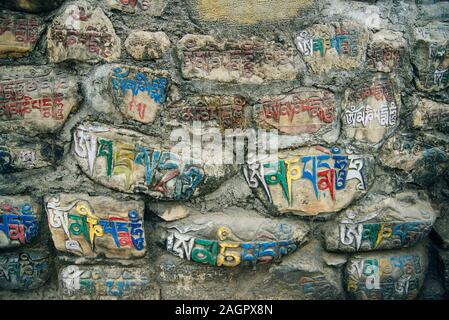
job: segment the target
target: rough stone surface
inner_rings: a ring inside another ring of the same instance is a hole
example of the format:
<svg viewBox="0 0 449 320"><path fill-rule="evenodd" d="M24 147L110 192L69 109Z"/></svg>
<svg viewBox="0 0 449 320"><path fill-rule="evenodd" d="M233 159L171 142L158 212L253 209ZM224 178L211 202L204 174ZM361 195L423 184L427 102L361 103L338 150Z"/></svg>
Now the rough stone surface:
<svg viewBox="0 0 449 320"><path fill-rule="evenodd" d="M125 259L142 257L146 251L146 245L143 220L144 203L135 201L120 202L108 197L92 197L81 194L59 194L49 196L45 198L48 221L54 244L57 250L85 257L95 257L103 253L107 258L118 258Z"/></svg>
<svg viewBox="0 0 449 320"><path fill-rule="evenodd" d="M406 41L403 37L402 33L389 31L390 30L382 30L375 33L371 41L368 46L367 51L366 62L368 67L381 72L391 72L404 67L407 60L407 45Z"/></svg>
<svg viewBox="0 0 449 320"><path fill-rule="evenodd" d="M47 11L53 10L60 6L65 0L53 0L49 1L35 0L8 0L1 2L0 7L5 7L13 10L22 11L33 13L39 13Z"/></svg>
<svg viewBox="0 0 449 320"><path fill-rule="evenodd" d="M140 15L161 16L169 0L106 0L109 6L113 9L119 10L124 12L129 13Z"/></svg>
<svg viewBox="0 0 449 320"><path fill-rule="evenodd" d="M161 203L155 203L151 205L150 210L160 217L163 221L169 222L178 220L183 219L187 217L191 214L191 209L183 204Z"/></svg>
<svg viewBox="0 0 449 320"><path fill-rule="evenodd" d="M50 61L56 63L68 60L75 60L92 63L102 61L111 62L117 60L121 54L121 40L115 33L114 27L100 7L94 8L84 1L79 1L74 3L68 3L61 15L56 17L49 28L47 36L48 40L48 51Z"/></svg>
<svg viewBox="0 0 449 320"><path fill-rule="evenodd" d="M128 37L125 42L125 47L128 53L136 60L145 60L158 59L162 57L162 55L166 53L171 46L171 42L167 35L163 32L156 32L134 31Z"/></svg>
<svg viewBox="0 0 449 320"><path fill-rule="evenodd" d="M436 130L447 133L449 132L449 104L440 103L427 99L421 99L417 107L413 112L412 119L412 126L414 129L427 130Z"/></svg>
<svg viewBox="0 0 449 320"><path fill-rule="evenodd" d="M0 248L13 248L23 246L33 242L38 237L40 228L39 225L41 222L41 208L39 204L34 201L30 196L0 196L0 212L1 224L0 229Z"/></svg>

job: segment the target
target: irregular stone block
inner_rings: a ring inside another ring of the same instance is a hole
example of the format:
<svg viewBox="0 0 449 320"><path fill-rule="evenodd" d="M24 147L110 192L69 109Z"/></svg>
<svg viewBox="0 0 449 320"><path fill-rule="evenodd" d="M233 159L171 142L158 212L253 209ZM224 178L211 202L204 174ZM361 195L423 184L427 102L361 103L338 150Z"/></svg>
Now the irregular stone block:
<svg viewBox="0 0 449 320"><path fill-rule="evenodd" d="M428 265L427 252L423 247L408 249L403 249L399 251L388 251L376 253L370 253L358 254L350 258L347 264L345 278L345 286L350 296L355 299L360 300L408 300L415 299L423 284Z"/></svg>
<svg viewBox="0 0 449 320"><path fill-rule="evenodd" d="M0 58L19 58L27 55L34 50L35 46L41 35L44 29L45 25L39 17L37 16L7 11L0 11Z"/></svg>
<svg viewBox="0 0 449 320"><path fill-rule="evenodd" d="M190 11L195 18L201 21L208 22L213 22L237 24L248 24L248 25L260 23L278 23L279 21L288 20L299 16L304 17L317 5L315 1L311 0L244 0L223 0L219 1L207 0L187 0Z"/></svg>
<svg viewBox="0 0 449 320"><path fill-rule="evenodd" d="M222 180L226 179L236 169L230 166L207 164L196 158L190 159L176 146L170 146L170 141L159 139L153 136L146 136L133 131L96 124L87 123L79 126L74 132L73 153L83 172L93 180L109 188L128 193L143 193L159 199L172 200L187 200L194 196L200 195L209 192L218 187ZM199 161L200 165L193 165Z"/></svg>
<svg viewBox="0 0 449 320"><path fill-rule="evenodd" d="M449 133L449 104L438 103L434 101L428 99L422 98L418 103L417 108L413 111L412 120L412 126L414 129L427 130L437 130L443 132Z"/></svg>
<svg viewBox="0 0 449 320"><path fill-rule="evenodd" d="M316 74L327 72L333 69L340 69L348 70L362 66L367 46L369 35L367 29L362 25L352 22L340 22L342 23L325 24L318 24L301 31L299 33L295 40L297 48L301 54L305 62L312 72Z"/></svg>
<svg viewBox="0 0 449 320"><path fill-rule="evenodd" d="M93 197L82 194L59 194L45 197L46 208L49 226L56 249L63 252L69 252L79 256L90 257L96 257L103 253L107 258L131 259L145 256L146 246L143 222L144 203L137 201L118 201L112 198L103 196Z"/></svg>
<svg viewBox="0 0 449 320"><path fill-rule="evenodd" d="M433 22L423 27L418 27L414 30L413 37L413 49L412 62L415 68L415 82L418 89L427 92L438 91L449 87L449 69L447 63L449 56L449 25L441 22Z"/></svg>
<svg viewBox="0 0 449 320"><path fill-rule="evenodd" d="M161 16L169 0L107 0L108 5L113 9L114 9L129 13L133 13L141 15L157 16Z"/></svg>
<svg viewBox="0 0 449 320"><path fill-rule="evenodd" d="M444 287L446 291L446 297L448 296L449 292L449 252L447 251L442 250L438 250L438 252L442 262L443 262L443 269L444 283Z"/></svg>
<svg viewBox="0 0 449 320"><path fill-rule="evenodd" d="M326 250L341 252L372 251L377 250L396 249L413 246L425 238L431 231L436 218L436 214L431 205L427 196L424 192L407 191L390 196L373 195L364 199L361 203L346 210L339 215L335 221L330 222L326 228L325 238Z"/></svg>
<svg viewBox="0 0 449 320"><path fill-rule="evenodd" d="M113 65L107 79L114 104L126 118L138 121L144 123L149 123L153 122L161 104L166 102L167 95L169 88L169 77L168 72L153 70L146 68L137 68L129 66L122 66Z"/></svg>
<svg viewBox="0 0 449 320"><path fill-rule="evenodd" d="M4 290L31 290L43 286L50 276L50 258L48 252L37 250L22 250L14 252L0 254L0 288Z"/></svg>
<svg viewBox="0 0 449 320"><path fill-rule="evenodd" d="M13 248L23 246L27 244L32 243L34 239L38 237L39 233L39 225L41 222L41 208L39 204L34 201L30 196L0 196L0 248Z"/></svg>
<svg viewBox="0 0 449 320"><path fill-rule="evenodd" d="M313 216L323 213L337 212L346 207L353 201L366 193L371 182L374 168L374 159L368 155L359 155L350 150L343 151L337 147L327 148L320 146L300 148L296 150L278 153L279 161L273 162L261 160L251 163L244 167L244 174L249 186L254 189L257 195L266 206L274 213L292 213L296 215Z"/></svg>
<svg viewBox="0 0 449 320"><path fill-rule="evenodd" d="M404 65L406 58L406 53L407 44L401 33L388 30L381 30L381 31L374 33L372 41L368 44L366 61L369 68L374 69L380 72L391 72L402 67Z"/></svg>
<svg viewBox="0 0 449 320"><path fill-rule="evenodd" d="M63 297L67 299L76 300L117 300L142 299L146 300L151 299L157 299L157 294L153 290L148 270L144 268L135 268L108 266L104 265L88 266L69 265L61 269L59 273L59 289Z"/></svg>
<svg viewBox="0 0 449 320"><path fill-rule="evenodd" d="M125 42L125 47L128 53L136 60L141 60L158 59L162 57L171 47L171 43L167 35L163 32L155 32L137 31L133 31L128 37Z"/></svg>
<svg viewBox="0 0 449 320"><path fill-rule="evenodd" d="M2 124L0 127L0 132L11 132L18 131L28 133L53 132L59 130L77 104L80 98L78 94L78 85L76 80L70 76L58 70L44 66L20 66L18 67L0 67L0 120Z"/></svg>
<svg viewBox="0 0 449 320"><path fill-rule="evenodd" d="M372 79L368 84L364 84L356 89L348 89L345 93L345 100L342 113L343 123L342 130L346 137L353 140L371 143L378 143L389 133L393 131L399 124L399 116L401 105L401 101L397 87L394 78L386 78L380 74Z"/></svg>
<svg viewBox="0 0 449 320"><path fill-rule="evenodd" d="M299 70L298 68L299 58L293 47L255 37L244 39L233 40L229 39L219 39L212 36L204 35L196 35L188 34L181 39L178 44L178 56L182 63L181 68L182 74L185 79L196 79L213 80L221 82L244 83L258 84L270 81L278 80L282 80L286 81L295 79Z"/></svg>
<svg viewBox="0 0 449 320"><path fill-rule="evenodd" d="M49 1L35 0L8 0L3 2L0 6L6 7L6 8L19 11L24 11L32 13L39 13L53 10L60 6L65 0L53 0Z"/></svg>
<svg viewBox="0 0 449 320"><path fill-rule="evenodd" d="M282 220L274 222L270 219L262 218L255 212L241 210L232 214L221 214L195 215L179 221L161 225L158 237L161 244L165 246L166 250L178 257L187 260L219 267L254 266L258 264L264 264L279 260L293 252L306 241L309 230L304 224L292 224Z"/></svg>
<svg viewBox="0 0 449 320"><path fill-rule="evenodd" d="M79 1L75 3L69 3L65 8L63 13L55 18L49 28L47 36L48 44L48 52L50 61L56 63L68 60L77 60L83 62L94 63L102 61L111 62L117 60L121 54L121 40L115 33L114 27L109 19L99 7L95 8L89 7L85 1Z"/></svg>
<svg viewBox="0 0 449 320"><path fill-rule="evenodd" d="M444 216L439 217L436 221L434 226L434 230L440 241L440 245L445 249L449 249L449 216L446 214L442 215ZM443 205L446 206L446 204Z"/></svg>
<svg viewBox="0 0 449 320"><path fill-rule="evenodd" d="M339 129L336 127L337 113L337 102L334 94L330 91L312 88L299 88L287 94L279 96L268 96L264 97L255 105L254 110L255 120L262 129L277 129L280 133L290 135L309 134L313 134L332 129Z"/></svg>
<svg viewBox="0 0 449 320"><path fill-rule="evenodd" d="M190 215L192 210L188 207L184 205L180 204L176 204L161 202L159 203L152 203L150 209L153 212L162 219L167 222L175 221L186 218Z"/></svg>

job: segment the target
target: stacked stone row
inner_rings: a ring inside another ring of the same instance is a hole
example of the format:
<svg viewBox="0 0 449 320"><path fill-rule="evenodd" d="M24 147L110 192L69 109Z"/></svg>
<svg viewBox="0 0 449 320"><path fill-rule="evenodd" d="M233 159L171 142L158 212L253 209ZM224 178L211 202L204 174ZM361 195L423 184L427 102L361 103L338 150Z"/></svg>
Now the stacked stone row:
<svg viewBox="0 0 449 320"><path fill-rule="evenodd" d="M42 2L30 1L9 1L0 15L0 210L0 296L12 298L31 297L83 299L231 299L390 299L443 298L447 289L448 252L447 203L449 195L447 120L449 116L449 7L447 3L413 3L408 9L410 19L402 17L400 4L320 1L273 1L248 8L246 1L88 0ZM208 148L204 132L238 137L252 129L274 130L279 136L279 160L274 161L249 153L249 164L206 163L220 152ZM177 146L179 136L188 144L200 141L203 153L194 155L199 162L186 162Z"/></svg>

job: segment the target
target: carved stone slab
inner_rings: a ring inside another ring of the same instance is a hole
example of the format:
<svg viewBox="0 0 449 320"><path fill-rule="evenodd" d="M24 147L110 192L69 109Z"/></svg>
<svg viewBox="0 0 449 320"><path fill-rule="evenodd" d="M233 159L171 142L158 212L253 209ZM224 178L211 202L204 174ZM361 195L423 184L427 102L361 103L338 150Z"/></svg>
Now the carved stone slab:
<svg viewBox="0 0 449 320"><path fill-rule="evenodd" d="M140 15L157 16L161 16L169 0L107 0L108 5L113 9L119 10L124 12L137 14Z"/></svg>

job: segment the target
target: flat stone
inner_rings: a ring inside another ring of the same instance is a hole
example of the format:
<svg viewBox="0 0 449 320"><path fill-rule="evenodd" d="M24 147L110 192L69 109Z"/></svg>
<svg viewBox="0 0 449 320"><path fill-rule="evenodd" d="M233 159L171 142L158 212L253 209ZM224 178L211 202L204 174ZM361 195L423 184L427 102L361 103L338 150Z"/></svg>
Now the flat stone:
<svg viewBox="0 0 449 320"><path fill-rule="evenodd" d="M149 69L147 68L139 68L121 65L112 65L107 80L110 91L113 99L113 103L126 118L138 121L144 123L149 123L153 122L161 105L165 103L167 98L167 94L169 89L169 76L168 72Z"/></svg>
<svg viewBox="0 0 449 320"><path fill-rule="evenodd" d="M168 200L187 200L193 197L210 192L217 188L223 180L235 171L235 167L218 164L209 164L195 157L188 163L189 159L182 147L170 145L169 139L161 139L154 136L146 136L137 132L94 123L86 123L78 126L74 133L73 154L81 169L85 174L96 182L115 190L128 193L141 193L149 195L154 198Z"/></svg>
<svg viewBox="0 0 449 320"><path fill-rule="evenodd" d="M90 63L94 63L102 61L111 62L120 58L121 52L121 40L115 33L114 27L109 19L99 7L93 8L84 1L78 1L75 3L69 3L65 8L63 13L55 18L48 30L47 38L48 40L48 53L50 62L57 63L68 60L75 60Z"/></svg>
<svg viewBox="0 0 449 320"><path fill-rule="evenodd" d="M181 68L182 74L185 79L195 79L212 80L221 82L258 84L270 81L279 80L287 81L296 79L299 69L299 58L293 47L272 41L265 40L261 38L254 37L246 39L219 39L212 36L187 34L178 42L178 56L181 61Z"/></svg>
<svg viewBox="0 0 449 320"><path fill-rule="evenodd" d="M357 154L350 150L343 151L337 147L327 148L319 146L301 148L291 151L279 152L279 162L261 161L252 162L244 168L244 174L250 187L254 189L258 197L273 214L292 213L296 215L315 216L324 213L338 212L366 193L371 182L374 168L373 156Z"/></svg>
<svg viewBox="0 0 449 320"><path fill-rule="evenodd" d="M287 94L276 96L266 96L260 99L254 107L255 120L262 129L277 129L280 133L289 135L312 134L334 129L338 131L337 122L337 103L335 95L330 91L312 88L299 88Z"/></svg>
<svg viewBox="0 0 449 320"><path fill-rule="evenodd" d="M8 173L25 170L41 168L52 165L56 158L56 148L51 144L44 142L40 143L12 142L5 141L0 138L0 173Z"/></svg>
<svg viewBox="0 0 449 320"><path fill-rule="evenodd" d="M133 31L128 37L125 42L125 47L129 55L130 55L136 60L145 60L158 59L162 57L171 47L171 43L167 35L163 32Z"/></svg>
<svg viewBox="0 0 449 320"><path fill-rule="evenodd" d="M428 99L422 98L418 103L417 108L413 111L412 118L412 126L414 129L427 130L437 130L443 132L449 133L449 104L441 103L436 102Z"/></svg>
<svg viewBox="0 0 449 320"><path fill-rule="evenodd" d="M305 225L300 223L290 223L284 220L273 221L266 218L261 218L256 212L241 210L230 213L224 213L201 215L194 215L179 221L162 224L157 232L157 237L160 243L165 246L167 251L180 258L202 264L202 263L218 267L256 266L256 264L265 264L274 261L280 261L283 257L292 253L308 239L309 228Z"/></svg>
<svg viewBox="0 0 449 320"><path fill-rule="evenodd" d="M169 0L107 0L107 4L113 9L125 12L130 13L141 15L156 16L156 17L161 16Z"/></svg>
<svg viewBox="0 0 449 320"><path fill-rule="evenodd" d="M127 300L131 299L136 300L146 300L159 299L158 294L150 280L150 276L149 271L145 268L133 268L110 266L105 265L87 266L70 265L60 269L59 274L59 290L64 298L72 300Z"/></svg>
<svg viewBox="0 0 449 320"><path fill-rule="evenodd" d="M144 203L139 201L118 201L110 197L98 196L93 197L83 194L59 194L45 196L45 205L48 217L48 223L56 249L63 252L68 252L79 256L95 258L103 253L107 258L126 259L138 258L144 256L146 252L146 245L143 221Z"/></svg>
<svg viewBox="0 0 449 320"><path fill-rule="evenodd" d="M352 140L374 144L379 143L385 136L393 131L399 125L399 117L401 106L401 101L396 83L393 77L387 78L380 74L376 75L378 76L373 77L369 83L365 83L361 86L355 89L347 89L345 93L345 102L343 103L342 122L342 130L346 137Z"/></svg>
<svg viewBox="0 0 449 320"><path fill-rule="evenodd" d="M45 27L45 25L40 17L38 16L3 10L4 11L0 11L0 58L19 58L27 55L32 51L33 51Z"/></svg>
<svg viewBox="0 0 449 320"><path fill-rule="evenodd" d="M389 251L358 254L351 257L346 267L345 287L351 297L357 300L410 300L415 299L423 284L428 264L427 252L424 247L416 247L418 248L403 249L399 251Z"/></svg>
<svg viewBox="0 0 449 320"><path fill-rule="evenodd" d="M3 2L0 6L17 11L23 11L33 13L38 13L50 11L55 9L61 5L65 0L53 0L49 1L35 0L8 0Z"/></svg>
<svg viewBox="0 0 449 320"><path fill-rule="evenodd" d="M443 90L449 86L449 69L446 62L449 57L449 24L435 21L423 27L418 27L414 30L413 37L413 51L412 62L415 68L415 82L418 90L429 92Z"/></svg>
<svg viewBox="0 0 449 320"><path fill-rule="evenodd" d="M368 67L376 70L380 72L391 72L400 68L404 65L406 58L406 53L407 43L400 32L396 32L389 30L381 30L381 31L374 33L371 41L368 46L366 59Z"/></svg>
<svg viewBox="0 0 449 320"><path fill-rule="evenodd" d="M391 196L371 195L363 199L361 203L346 210L339 215L336 220L328 223L325 238L326 250L340 252L350 252L395 249L414 246L429 235L436 218L436 214L431 205L428 197L424 192L407 191Z"/></svg>
<svg viewBox="0 0 449 320"><path fill-rule="evenodd" d="M158 202L160 203L155 203L150 205L150 210L155 213L162 219L167 222L169 222L183 219L187 217L191 214L191 209L185 205L168 203L162 202Z"/></svg>
<svg viewBox="0 0 449 320"><path fill-rule="evenodd" d="M18 251L0 254L0 288L4 290L30 290L38 288L44 285L50 277L50 260L49 253L41 250L27 250L23 249Z"/></svg>
<svg viewBox="0 0 449 320"><path fill-rule="evenodd" d="M0 132L21 132L32 134L47 132L55 132L61 128L71 112L79 102L80 98L78 94L78 83L74 78L57 69L50 68L45 66L21 66L17 67L0 67L0 96L6 98L0 102Z"/></svg>
<svg viewBox="0 0 449 320"><path fill-rule="evenodd" d="M0 248L14 248L24 246L33 242L38 237L41 220L41 206L28 196L0 196L0 216L1 220L0 241Z"/></svg>
<svg viewBox="0 0 449 320"><path fill-rule="evenodd" d="M318 74L335 69L340 70L348 70L360 67L363 62L369 37L366 27L357 23L347 21L345 22L330 24L317 24L300 31L297 35L295 41L298 50L301 54L303 59L312 73Z"/></svg>

